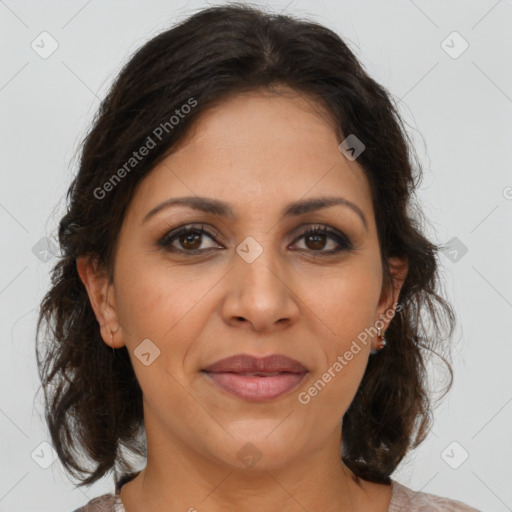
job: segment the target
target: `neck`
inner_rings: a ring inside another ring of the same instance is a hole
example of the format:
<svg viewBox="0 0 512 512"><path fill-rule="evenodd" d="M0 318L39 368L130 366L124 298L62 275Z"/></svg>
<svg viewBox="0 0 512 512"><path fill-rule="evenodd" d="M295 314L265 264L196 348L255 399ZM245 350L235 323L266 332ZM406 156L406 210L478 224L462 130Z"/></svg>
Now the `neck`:
<svg viewBox="0 0 512 512"><path fill-rule="evenodd" d="M218 512L228 510L243 510L247 512L295 512L305 510L309 512L353 512L361 510L387 510L387 507L379 508L375 506L375 489L356 477L340 460L341 426L324 445L309 453L287 458L286 463L281 465L262 459L251 467L235 467L212 457L208 457L187 445L167 439L163 443L146 428L148 455L145 469L136 477L122 487L120 495L127 512L135 512L179 510L193 512L206 509L210 512ZM385 502L389 502L390 490L380 489ZM387 497L383 496L384 491L388 493Z"/></svg>

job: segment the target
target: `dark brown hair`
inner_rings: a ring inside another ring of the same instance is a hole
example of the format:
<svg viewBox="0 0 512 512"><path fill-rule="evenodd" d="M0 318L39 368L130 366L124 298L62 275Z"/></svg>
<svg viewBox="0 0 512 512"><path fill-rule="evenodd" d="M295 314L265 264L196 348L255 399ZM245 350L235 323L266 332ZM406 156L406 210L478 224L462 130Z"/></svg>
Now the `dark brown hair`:
<svg viewBox="0 0 512 512"><path fill-rule="evenodd" d="M381 252L385 287L393 285L388 266L390 256L406 257L409 270L399 296L400 309L386 330L387 348L371 357L356 395L342 422L342 459L358 476L371 481L389 483L389 477L407 452L425 439L432 421L432 403L426 380L426 357L447 349L445 342L453 333L455 318L449 303L440 295L438 248L422 234L421 212L412 201L421 178L421 168L392 97L383 87L370 78L347 45L335 33L317 23L265 12L247 5L233 4L201 10L176 26L156 36L138 50L121 71L103 102L83 143L79 169L67 192L67 211L59 223L60 258L52 270L52 284L41 304L37 329L36 353L45 401L45 415L53 444L65 469L87 486L113 469L116 473L133 470L130 455L145 456L142 396L126 347L114 350L104 343L85 288L77 273L76 258L90 254L112 278L115 249L124 214L139 182L174 148L201 113L238 93L284 85L324 106L342 138L354 133L366 146L358 161L370 183ZM146 144L149 136L156 146L127 171L126 164L136 150ZM40 343L39 336L44 322L47 336ZM449 362L441 355L449 370L451 388L452 372ZM170 119L182 112L178 123Z"/></svg>

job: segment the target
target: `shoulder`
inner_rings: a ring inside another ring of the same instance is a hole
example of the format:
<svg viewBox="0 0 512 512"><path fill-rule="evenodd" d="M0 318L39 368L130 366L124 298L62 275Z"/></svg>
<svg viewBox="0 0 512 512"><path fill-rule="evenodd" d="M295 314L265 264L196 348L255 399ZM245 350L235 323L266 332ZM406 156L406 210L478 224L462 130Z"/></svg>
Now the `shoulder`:
<svg viewBox="0 0 512 512"><path fill-rule="evenodd" d="M77 509L72 512L124 512L124 508L122 504L116 495L112 494L106 494L99 497L93 499L81 508Z"/></svg>
<svg viewBox="0 0 512 512"><path fill-rule="evenodd" d="M72 512L126 512L120 497L120 490L123 485L131 480L141 472L137 471L121 475L120 478L115 480L115 492L106 494L93 499L80 508Z"/></svg>
<svg viewBox="0 0 512 512"><path fill-rule="evenodd" d="M415 491L405 486L394 480L391 480L392 490L391 501L389 507L388 512L480 512L479 510L457 500L452 499L428 493ZM123 505L118 496L114 494L105 494L90 501L84 506L73 512L125 512Z"/></svg>
<svg viewBox="0 0 512 512"><path fill-rule="evenodd" d="M396 481L392 480L392 497L388 512L481 512L476 509L462 502L448 498L439 496L433 494L415 491L403 485Z"/></svg>

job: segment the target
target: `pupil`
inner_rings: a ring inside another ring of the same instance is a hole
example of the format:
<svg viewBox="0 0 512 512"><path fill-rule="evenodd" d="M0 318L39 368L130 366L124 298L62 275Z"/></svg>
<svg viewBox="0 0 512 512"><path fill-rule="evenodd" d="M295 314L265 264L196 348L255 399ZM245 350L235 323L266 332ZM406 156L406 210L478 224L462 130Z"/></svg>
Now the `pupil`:
<svg viewBox="0 0 512 512"><path fill-rule="evenodd" d="M322 249L324 244L323 242L322 244L322 238L325 238L325 235L315 234L313 235L309 235L308 238L309 240L313 240L313 247L309 248Z"/></svg>
<svg viewBox="0 0 512 512"><path fill-rule="evenodd" d="M199 243L194 245L194 238L196 241L196 243L199 238L200 240L200 235L196 233L189 233L182 236L182 245L186 248L195 249L201 244Z"/></svg>

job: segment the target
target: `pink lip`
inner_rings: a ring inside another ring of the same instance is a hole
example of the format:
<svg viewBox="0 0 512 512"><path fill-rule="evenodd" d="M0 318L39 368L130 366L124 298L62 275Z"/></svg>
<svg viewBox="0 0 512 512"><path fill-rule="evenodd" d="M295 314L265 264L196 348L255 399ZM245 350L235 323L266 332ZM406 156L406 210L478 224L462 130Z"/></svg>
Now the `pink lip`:
<svg viewBox="0 0 512 512"><path fill-rule="evenodd" d="M270 355L263 358L258 358L245 354L224 358L203 370L212 382L224 390L240 398L251 401L262 401L276 398L289 392L297 386L309 371L297 361L282 355Z"/></svg>

